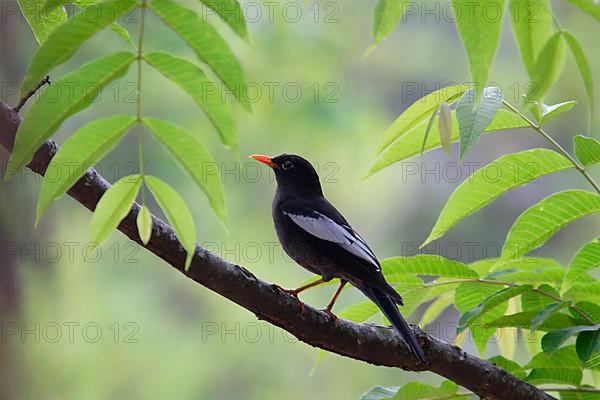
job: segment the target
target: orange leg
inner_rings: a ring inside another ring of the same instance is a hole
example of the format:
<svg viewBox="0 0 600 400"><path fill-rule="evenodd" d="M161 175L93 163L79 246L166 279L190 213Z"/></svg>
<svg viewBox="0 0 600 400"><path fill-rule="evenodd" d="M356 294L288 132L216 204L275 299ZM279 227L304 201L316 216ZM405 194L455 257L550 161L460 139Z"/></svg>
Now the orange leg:
<svg viewBox="0 0 600 400"><path fill-rule="evenodd" d="M338 317L331 311L340 294L344 287L347 283L347 281L341 279L340 284L333 297L325 309L321 310L326 313L333 319L337 322Z"/></svg>
<svg viewBox="0 0 600 400"><path fill-rule="evenodd" d="M300 307L302 314L304 311L304 304L299 298L298 294L305 290L319 285L326 282L322 279L318 280L310 283L293 290L287 289L283 289L284 291L294 297L298 303Z"/></svg>

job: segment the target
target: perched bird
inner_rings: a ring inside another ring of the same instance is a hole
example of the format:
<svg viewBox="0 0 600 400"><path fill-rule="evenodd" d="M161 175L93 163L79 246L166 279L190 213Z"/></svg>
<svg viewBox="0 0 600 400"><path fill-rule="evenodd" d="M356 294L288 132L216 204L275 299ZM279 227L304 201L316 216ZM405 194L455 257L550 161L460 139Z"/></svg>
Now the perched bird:
<svg viewBox="0 0 600 400"><path fill-rule="evenodd" d="M340 278L340 285L324 311L337 320L331 309L347 282L353 285L378 306L407 344L410 350L419 361L425 362L425 355L414 334L398 310L397 305L402 305L402 298L386 281L382 273L380 264L372 250L335 207L324 197L317 173L310 163L299 155L283 154L276 157L261 155L253 155L249 157L268 165L274 170L277 183L277 188L272 205L272 215L277 236L285 252L295 261L308 270L322 277L314 282L293 290L286 290L303 306L298 297L299 292L335 278Z"/></svg>

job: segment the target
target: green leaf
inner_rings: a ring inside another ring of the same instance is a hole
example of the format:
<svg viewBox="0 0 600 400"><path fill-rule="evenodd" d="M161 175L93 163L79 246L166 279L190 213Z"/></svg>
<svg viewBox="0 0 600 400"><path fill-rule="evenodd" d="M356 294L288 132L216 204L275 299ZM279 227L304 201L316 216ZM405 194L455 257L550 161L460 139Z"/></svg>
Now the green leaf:
<svg viewBox="0 0 600 400"><path fill-rule="evenodd" d="M449 157L451 153L452 131L452 120L451 111L447 103L444 102L439 105L439 123L438 127L440 136L440 142L444 151Z"/></svg>
<svg viewBox="0 0 600 400"><path fill-rule="evenodd" d="M511 270L497 271L493 276L493 278L498 278L503 281L518 283L528 283L535 284L548 283L559 284L562 282L564 275L564 268L539 268L541 269L527 270Z"/></svg>
<svg viewBox="0 0 600 400"><path fill-rule="evenodd" d="M559 77L564 67L565 59L565 46L562 34L559 30L551 36L546 42L540 53L536 63L535 69L531 78L534 84L525 97L524 103L529 104L536 100L542 99L543 97L556 81Z"/></svg>
<svg viewBox="0 0 600 400"><path fill-rule="evenodd" d="M503 99L500 89L493 87L486 87L483 91L480 101L476 101L475 93L475 89L469 89L461 98L456 108L456 114L459 128L460 144L459 158L461 159L474 148L484 130L489 126L502 104Z"/></svg>
<svg viewBox="0 0 600 400"><path fill-rule="evenodd" d="M379 312L378 308L372 301L367 301L354 304L348 307L343 310L338 314L340 318L346 319L352 321L360 323L364 322Z"/></svg>
<svg viewBox="0 0 600 400"><path fill-rule="evenodd" d="M506 358L502 356L495 356L487 360L500 367L509 373L515 376L520 379L525 379L526 375L527 375L523 367L516 362L512 360Z"/></svg>
<svg viewBox="0 0 600 400"><path fill-rule="evenodd" d="M52 31L45 41L34 55L21 87L22 96L35 87L38 83L52 68L65 62L71 58L82 44L93 35L118 19L119 16L134 8L137 4L135 0L107 0L96 3L94 11L95 18L91 18L90 13L80 12L69 18L67 22L62 24Z"/></svg>
<svg viewBox="0 0 600 400"><path fill-rule="evenodd" d="M498 291L498 285L484 283L474 282L472 283L463 283L457 286L455 293L455 306L462 315L477 306ZM469 326L473 340L480 354L484 353L487 344L489 340L497 331L485 325L488 323L500 317L506 312L507 307L507 303L501 303L484 314L480 318L480 323Z"/></svg>
<svg viewBox="0 0 600 400"><path fill-rule="evenodd" d="M411 382L401 387L393 398L395 400L423 400L428 399L432 400L441 399L454 399L458 397L452 396L457 394L458 387L455 383L448 381L443 381L439 388L418 382Z"/></svg>
<svg viewBox="0 0 600 400"><path fill-rule="evenodd" d="M404 305L399 309L405 316L416 320L417 316L413 317L413 313L423 304L423 298L426 298L433 289L422 285L410 288L406 286L400 285L394 287L396 291L402 294Z"/></svg>
<svg viewBox="0 0 600 400"><path fill-rule="evenodd" d="M535 120L539 121L542 118L543 108L544 103L539 101L535 101L531 104L530 105L529 110L533 116ZM532 87L530 82L529 86L527 86L526 91L528 90L531 91L535 89L535 87Z"/></svg>
<svg viewBox="0 0 600 400"><path fill-rule="evenodd" d="M566 274L565 274L561 292L564 293L571 287L574 282L581 278L585 280L589 279L588 272L600 266L600 238L596 238L596 239L588 243L582 248L577 253L571 262Z"/></svg>
<svg viewBox="0 0 600 400"><path fill-rule="evenodd" d="M468 86L460 85L455 85L442 88L427 95L419 99L412 104L405 110L396 119L385 131L376 149L377 153L381 152L402 136L410 131L418 125L426 121L433 111L443 102L451 103L459 99L468 88ZM424 137L422 133L419 138Z"/></svg>
<svg viewBox="0 0 600 400"><path fill-rule="evenodd" d="M238 61L226 42L212 26L190 9L168 0L150 0L148 4L151 9L174 31L190 46L200 60L208 65L211 69L234 95L236 99L248 112L251 108L250 103L242 94L246 83L243 71Z"/></svg>
<svg viewBox="0 0 600 400"><path fill-rule="evenodd" d="M191 96L198 106L203 109L210 120L219 133L223 143L234 151L237 149L237 142L235 121L232 114L219 89L217 84L210 80L199 67L184 59L176 57L166 53L155 52L155 53L146 54L144 58L161 73L181 87L187 94Z"/></svg>
<svg viewBox="0 0 600 400"><path fill-rule="evenodd" d="M401 309L402 313L406 316L408 316L422 303L422 299L426 296L430 288L423 287L423 281L418 278L414 277L413 282L400 284L395 286L395 290L402 294L404 305ZM379 308L371 301L367 301L351 305L337 314L342 318L357 322L364 322L375 315L380 312Z"/></svg>
<svg viewBox="0 0 600 400"><path fill-rule="evenodd" d="M593 81L591 69L584 52L583 49L575 37L569 31L562 31L562 34L576 62L583 82L587 97L589 113L590 113L590 124L593 117L594 105L594 94ZM599 11L600 9L596 4L596 7Z"/></svg>
<svg viewBox="0 0 600 400"><path fill-rule="evenodd" d="M561 103L548 106L544 104L542 107L542 115L539 121L539 125L541 126L548 122L554 118L570 110L578 102L574 101L569 101Z"/></svg>
<svg viewBox="0 0 600 400"><path fill-rule="evenodd" d="M502 316L484 324L484 327L494 327L498 328L513 327L525 329L530 329L532 319L536 317L538 313L538 311L533 310ZM537 329L540 331L548 331L567 328L572 326L582 321L561 313L557 313L547 318Z"/></svg>
<svg viewBox="0 0 600 400"><path fill-rule="evenodd" d="M575 385L579 385L582 378L582 371L577 369L569 368L543 368L532 370L526 379L527 382L537 385L548 383L555 383Z"/></svg>
<svg viewBox="0 0 600 400"><path fill-rule="evenodd" d="M600 303L600 283L596 280L591 280L587 282L575 282L571 287L564 295L564 299L569 300L576 302L583 301L591 302Z"/></svg>
<svg viewBox="0 0 600 400"><path fill-rule="evenodd" d="M557 350L567 340L572 336L581 332L590 331L596 331L600 329L600 325L581 325L579 326L574 326L549 332L542 339L542 347L543 351L550 354Z"/></svg>
<svg viewBox="0 0 600 400"><path fill-rule="evenodd" d="M510 190L537 179L542 176L561 170L573 168L573 164L563 156L551 150L545 149L532 149L517 153L504 155L491 163L492 169L484 167L476 171L462 183L458 187L449 198L441 212L430 234L424 242L422 247L441 237L450 229L463 219L473 214Z"/></svg>
<svg viewBox="0 0 600 400"><path fill-rule="evenodd" d="M423 140L423 143L421 149L421 155L423 155L428 136L431 129L438 113L439 107L438 108L434 110L431 116L427 125L427 126Z"/></svg>
<svg viewBox="0 0 600 400"><path fill-rule="evenodd" d="M469 327L470 332L472 340L478 352L480 357L484 357L487 347L491 339L496 335L497 329L491 329L479 324L476 324Z"/></svg>
<svg viewBox="0 0 600 400"><path fill-rule="evenodd" d="M589 358L585 364L585 368L588 369L599 369L600 365L600 353L596 353Z"/></svg>
<svg viewBox="0 0 600 400"><path fill-rule="evenodd" d="M600 196L584 190L566 190L552 195L544 199L521 214L510 229L503 247L501 260L515 260L530 251L540 246L563 227L577 219L600 211Z"/></svg>
<svg viewBox="0 0 600 400"><path fill-rule="evenodd" d="M553 33L553 24L549 0L535 0L524 2L517 0L510 0L509 9L511 13L510 19L512 25L512 29L516 39L522 59L528 73L529 77L533 77L537 60L543 45ZM531 16L532 10L535 10L535 17Z"/></svg>
<svg viewBox="0 0 600 400"><path fill-rule="evenodd" d="M146 184L162 210L168 219L187 254L185 265L186 270L189 268L195 252L196 243L196 230L192 215L185 203L178 193L174 190L165 182L153 176L146 176L145 179Z"/></svg>
<svg viewBox="0 0 600 400"><path fill-rule="evenodd" d="M415 276L410 276L406 275L402 284L397 284L390 282L394 286L395 290L403 295L404 306L402 308L402 312L407 316L411 314L422 302L431 289L423 286L423 281L419 278ZM357 322L364 322L379 312L379 308L371 301L366 301L349 306L338 314L342 318Z"/></svg>
<svg viewBox="0 0 600 400"><path fill-rule="evenodd" d="M575 346L568 346L559 349L551 354L543 352L536 354L528 364L524 366L524 369L554 368L581 369L583 365L578 356L575 350Z"/></svg>
<svg viewBox="0 0 600 400"><path fill-rule="evenodd" d="M361 400L384 400L388 399L399 400L438 400L436 399L450 400L465 397L457 394L458 386L452 382L448 381L444 381L439 388L418 382L411 382L401 387L384 387L378 386L371 389L361 396Z"/></svg>
<svg viewBox="0 0 600 400"><path fill-rule="evenodd" d="M132 40L128 31L117 22L113 22L110 26L111 30L127 43L135 48L136 44ZM96 0L72 0L70 2L79 8L83 10L91 15L96 12L96 4L100 1ZM53 3L58 3L58 5L69 2L65 0L48 0L47 6ZM92 7L88 10L85 9L91 6Z"/></svg>
<svg viewBox="0 0 600 400"><path fill-rule="evenodd" d="M422 144L422 140L426 127L426 123L422 121L421 122L396 139L392 144L379 154L366 175L370 176L386 167L409 158L420 153ZM521 117L509 111L500 109L491 124L485 129L484 134L490 133L495 131L519 128L527 128L529 125L523 121ZM439 128L433 125L431 134L425 147L425 151L431 150L441 146ZM451 141L456 142L459 138L459 131L455 113L456 112L452 112L452 132Z"/></svg>
<svg viewBox="0 0 600 400"><path fill-rule="evenodd" d="M109 188L101 198L97 205L91 220L91 242L100 245L128 214L142 184L142 179L140 175L130 175L122 178Z"/></svg>
<svg viewBox="0 0 600 400"><path fill-rule="evenodd" d="M477 273L460 262L447 259L438 255L430 254L420 254L412 257L393 257L385 259L381 262L383 272L386 277L398 274L412 274L436 276L446 277L467 278L478 278Z"/></svg>
<svg viewBox="0 0 600 400"><path fill-rule="evenodd" d="M482 283L478 282L468 282L459 284L455 291L454 304L458 311L462 314L472 309L482 303L486 299L496 293L499 289L499 285L495 284Z"/></svg>
<svg viewBox="0 0 600 400"><path fill-rule="evenodd" d="M483 276L489 274L491 270L496 264L496 260L493 258L485 258L476 261L468 265L469 267L477 272L479 276Z"/></svg>
<svg viewBox="0 0 600 400"><path fill-rule="evenodd" d="M586 318L579 312L585 313L590 319L596 323L600 323L600 305L591 302L585 301L581 301L574 304L578 309L569 309L570 313L576 318Z"/></svg>
<svg viewBox="0 0 600 400"><path fill-rule="evenodd" d="M94 165L108 153L119 142L136 120L134 116L120 115L115 115L90 122L82 127L66 140L57 153L52 159L42 183L37 208L36 225L52 201L58 199Z"/></svg>
<svg viewBox="0 0 600 400"><path fill-rule="evenodd" d="M458 281L452 278L438 278L433 282L438 283L444 283L437 286L428 286L429 290L426 296L421 299L421 304L436 299L440 296L446 294L454 296L454 291L461 282Z"/></svg>
<svg viewBox="0 0 600 400"><path fill-rule="evenodd" d="M554 303L556 301L548 296L544 295L540 292L546 293L553 297L560 297L559 292L552 286L548 284L543 284L538 287L538 291L533 292L524 293L521 298L521 307L523 311L534 311L539 312L548 306Z"/></svg>
<svg viewBox="0 0 600 400"><path fill-rule="evenodd" d="M152 218L151 214L149 210L146 206L142 206L139 211L136 221L138 232L140 239L144 245L147 245L151 237L152 229Z"/></svg>
<svg viewBox="0 0 600 400"><path fill-rule="evenodd" d="M498 352L505 357L509 358L513 358L516 356L516 352L518 344L518 336L519 332L513 328L504 328L502 329L497 329L496 332L495 341L498 348ZM511 311L511 312L516 310L516 305L517 303L515 299L511 299L508 303L506 312ZM485 347L479 346L483 348L483 352L485 352ZM487 348L487 343L483 345Z"/></svg>
<svg viewBox="0 0 600 400"><path fill-rule="evenodd" d="M469 60L471 76L477 88L477 98L488 81L489 70L496 53L500 40L503 20L504 0L481 0L477 2L469 2L469 0L452 0L453 10L456 15L455 22Z"/></svg>
<svg viewBox="0 0 600 400"><path fill-rule="evenodd" d="M359 400L383 400L392 399L395 395L399 388L400 387L387 387L377 386L372 388L361 396Z"/></svg>
<svg viewBox="0 0 600 400"><path fill-rule="evenodd" d="M579 8L586 13L600 22L600 8L597 3L593 0L566 0L570 3Z"/></svg>
<svg viewBox="0 0 600 400"><path fill-rule="evenodd" d="M587 137L580 135L574 136L574 151L577 158L584 166L589 166L600 162L600 142L594 138Z"/></svg>
<svg viewBox="0 0 600 400"><path fill-rule="evenodd" d="M245 19L242 8L237 0L199 0L204 4L218 14L224 22L226 22L239 37L249 42L251 41L247 29Z"/></svg>
<svg viewBox="0 0 600 400"><path fill-rule="evenodd" d="M491 278L522 271L532 271L537 272L549 269L563 269L564 267L554 259L542 257L522 257L524 258L514 261L499 261L495 259L496 264L492 267L494 267L486 277Z"/></svg>
<svg viewBox="0 0 600 400"><path fill-rule="evenodd" d="M531 320L530 331L534 331L540 326L549 318L553 315L557 313L569 305L569 302L558 302L549 305L545 308Z"/></svg>
<svg viewBox="0 0 600 400"><path fill-rule="evenodd" d="M577 354L580 360L584 362L588 361L593 354L600 350L600 329L593 331L584 331L579 334L576 340L576 348Z"/></svg>
<svg viewBox="0 0 600 400"><path fill-rule="evenodd" d="M53 30L67 20L67 14L63 6L49 8L45 6L45 1L41 0L17 0L22 13L32 30L36 40L40 45L44 42Z"/></svg>
<svg viewBox="0 0 600 400"><path fill-rule="evenodd" d="M532 289L532 285L524 285L522 286L508 287L497 292L488 297L476 307L469 310L462 315L459 321L458 331L461 332L478 319L492 309L501 304L508 302L508 300Z"/></svg>
<svg viewBox="0 0 600 400"><path fill-rule="evenodd" d="M390 34L399 20L402 16L406 5L404 2L395 0L379 0L374 15L373 35L374 39L373 47L377 45L381 40Z"/></svg>
<svg viewBox="0 0 600 400"><path fill-rule="evenodd" d="M161 142L180 164L184 170L191 176L194 181L205 193L209 199L212 208L222 222L226 224L226 215L223 188L219 174L210 174L206 172L206 166L215 166L216 162L198 139L184 128L167 121L151 117L147 117L142 120L144 124L157 139Z"/></svg>
<svg viewBox="0 0 600 400"><path fill-rule="evenodd" d="M120 25L117 22L113 22L110 27L112 31L127 43L135 47L135 43L133 42L129 33L124 27Z"/></svg>
<svg viewBox="0 0 600 400"><path fill-rule="evenodd" d="M416 284L423 285L423 280L414 274L406 273L401 270L388 270L386 278L392 286L397 285L409 285Z"/></svg>
<svg viewBox="0 0 600 400"><path fill-rule="evenodd" d="M441 295L430 304L427 309L423 314L421 318L420 325L425 326L431 323L437 319L444 311L447 308L452 304L452 300L454 296L454 292L452 290Z"/></svg>
<svg viewBox="0 0 600 400"><path fill-rule="evenodd" d="M121 52L105 56L84 65L77 70L65 76L45 90L39 101L33 104L17 131L14 149L11 155L5 178L7 179L14 175L20 166L30 161L38 147L55 132L64 120L89 106L104 87L109 83L125 74L134 57L133 53Z"/></svg>

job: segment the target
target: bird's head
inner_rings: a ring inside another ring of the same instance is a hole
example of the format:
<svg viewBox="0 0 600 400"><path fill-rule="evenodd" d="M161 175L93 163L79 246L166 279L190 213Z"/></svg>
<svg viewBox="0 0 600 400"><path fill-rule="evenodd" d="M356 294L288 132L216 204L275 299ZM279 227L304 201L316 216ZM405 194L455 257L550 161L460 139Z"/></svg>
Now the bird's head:
<svg viewBox="0 0 600 400"><path fill-rule="evenodd" d="M283 154L273 157L262 155L251 155L250 157L271 167L275 173L277 182L279 187L291 187L296 193L315 194L322 195L321 187L317 173L309 161L297 155L289 154Z"/></svg>

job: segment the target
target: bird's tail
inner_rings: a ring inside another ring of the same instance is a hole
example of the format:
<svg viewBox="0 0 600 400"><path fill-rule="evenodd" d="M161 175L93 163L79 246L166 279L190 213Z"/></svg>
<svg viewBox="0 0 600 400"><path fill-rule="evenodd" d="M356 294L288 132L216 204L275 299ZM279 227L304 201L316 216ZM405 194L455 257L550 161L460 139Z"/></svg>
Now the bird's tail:
<svg viewBox="0 0 600 400"><path fill-rule="evenodd" d="M374 301L406 343L413 354L420 362L424 363L426 359L425 355L413 332L399 311L394 301L386 294L374 288L369 287L367 288L363 288L363 292L373 301Z"/></svg>

